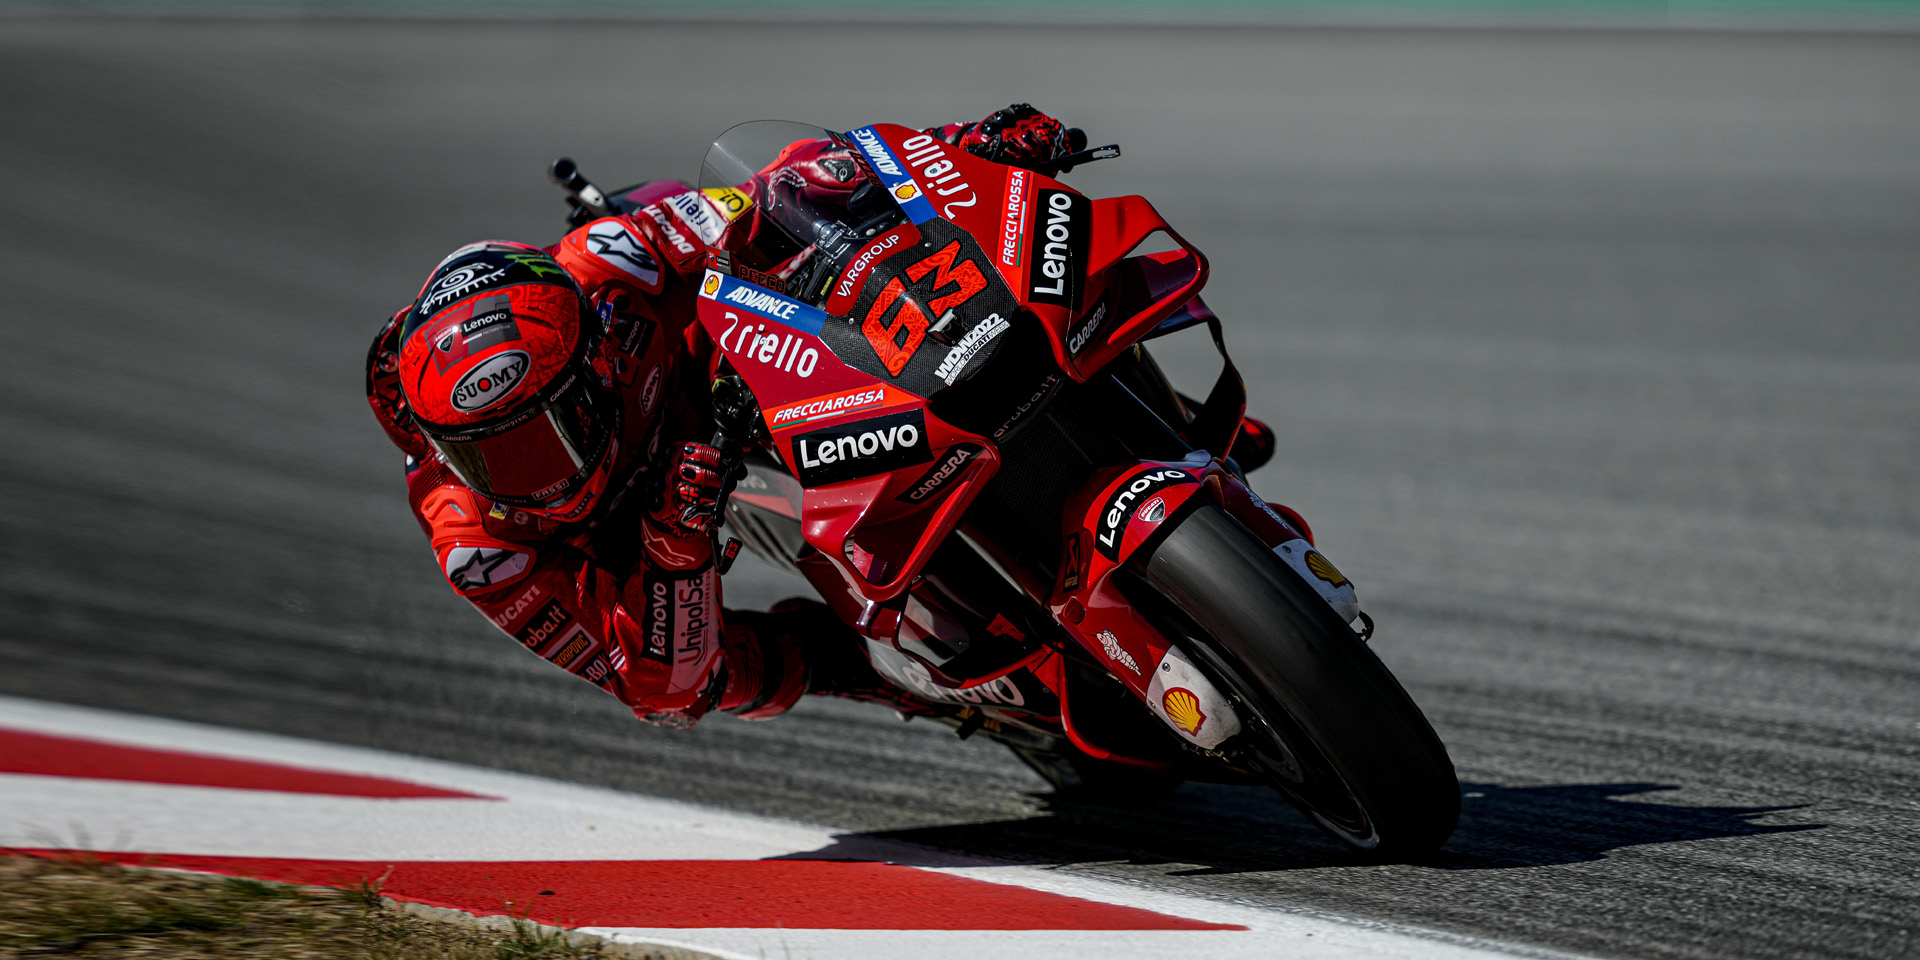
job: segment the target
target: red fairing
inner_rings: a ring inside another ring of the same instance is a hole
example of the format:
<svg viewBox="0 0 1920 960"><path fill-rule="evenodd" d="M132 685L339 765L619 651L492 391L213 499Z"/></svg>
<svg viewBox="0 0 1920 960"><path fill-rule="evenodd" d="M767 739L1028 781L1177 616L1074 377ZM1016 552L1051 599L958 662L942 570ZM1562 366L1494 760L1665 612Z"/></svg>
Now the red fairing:
<svg viewBox="0 0 1920 960"><path fill-rule="evenodd" d="M1271 547L1302 536L1305 525L1286 507L1284 517L1220 464L1202 452L1187 461L1148 462L1098 473L1069 507L1062 532L1065 547L1059 582L1051 606L1061 624L1118 678L1144 697L1154 668L1171 645L1152 623L1142 617L1113 581L1113 573L1147 545L1197 498L1224 508Z"/></svg>
<svg viewBox="0 0 1920 960"><path fill-rule="evenodd" d="M736 302L718 293L730 281L711 274L699 302L700 320L716 349L746 380L760 401L762 415L780 454L800 479L802 535L820 553L845 558L846 587L875 603L899 597L997 469L998 453L984 438L953 427L931 413L923 399L842 362L820 337L787 325L768 312L743 305L761 295L750 293ZM840 471L839 448L851 452L858 445L890 469ZM821 589L830 597L840 584Z"/></svg>

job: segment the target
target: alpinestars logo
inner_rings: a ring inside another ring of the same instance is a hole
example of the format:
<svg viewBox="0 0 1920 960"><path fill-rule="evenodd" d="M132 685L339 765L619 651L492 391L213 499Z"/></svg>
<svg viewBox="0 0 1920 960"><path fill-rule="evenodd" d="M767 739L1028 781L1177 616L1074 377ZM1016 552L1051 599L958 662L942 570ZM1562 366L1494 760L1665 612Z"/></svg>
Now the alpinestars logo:
<svg viewBox="0 0 1920 960"><path fill-rule="evenodd" d="M632 277L650 290L659 288L660 273L657 262L650 253L625 227L615 220L608 219L597 222L589 228L586 240L587 250L599 258Z"/></svg>
<svg viewBox="0 0 1920 960"><path fill-rule="evenodd" d="M451 584L458 592L465 593L507 582L517 577L527 569L530 559L530 554L509 549L474 547L455 547L448 551L443 569Z"/></svg>
<svg viewBox="0 0 1920 960"><path fill-rule="evenodd" d="M931 461L923 411L914 409L902 413L882 416L826 428L797 436L793 442L793 461L802 486L815 487Z"/></svg>
<svg viewBox="0 0 1920 960"><path fill-rule="evenodd" d="M1117 563L1122 534L1136 511L1157 491L1177 485L1198 483L1197 479L1185 471L1173 468L1158 468L1139 474L1121 486L1109 501L1096 526L1095 547L1104 556Z"/></svg>

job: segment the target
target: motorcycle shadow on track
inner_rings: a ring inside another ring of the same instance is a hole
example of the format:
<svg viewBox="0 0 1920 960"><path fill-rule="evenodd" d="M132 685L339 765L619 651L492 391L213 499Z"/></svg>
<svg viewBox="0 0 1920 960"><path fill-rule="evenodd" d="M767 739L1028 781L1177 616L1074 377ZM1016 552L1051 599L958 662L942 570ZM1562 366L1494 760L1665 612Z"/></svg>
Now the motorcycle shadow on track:
<svg viewBox="0 0 1920 960"><path fill-rule="evenodd" d="M804 860L880 860L918 866L955 866L992 863L1052 866L1088 862L1183 866L1169 875L1194 876L1278 871L1348 865L1357 862L1304 818L1255 790L1191 784L1161 805L1133 809L1078 803L1043 794L1044 814L1019 819L840 835L826 848L777 858ZM1519 787L1463 783L1463 811L1457 830L1445 848L1419 865L1446 870L1483 870L1581 863L1604 859L1609 851L1628 847L1823 829L1820 823L1768 824L1762 819L1806 806L1699 806L1624 798L1680 788L1676 785L1647 783L1571 784Z"/></svg>

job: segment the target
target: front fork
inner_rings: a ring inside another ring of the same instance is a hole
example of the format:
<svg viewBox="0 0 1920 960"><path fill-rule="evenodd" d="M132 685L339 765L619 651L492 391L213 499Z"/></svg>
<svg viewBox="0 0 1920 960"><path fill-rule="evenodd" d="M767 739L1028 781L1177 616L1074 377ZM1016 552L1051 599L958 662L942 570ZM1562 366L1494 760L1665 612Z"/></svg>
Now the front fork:
<svg viewBox="0 0 1920 960"><path fill-rule="evenodd" d="M1214 458L1200 450L1180 461L1146 461L1097 473L1065 513L1061 570L1049 607L1059 624L1182 739L1204 750L1214 750L1241 730L1242 721L1232 703L1120 590L1115 575L1136 555L1142 556L1193 509L1210 502L1257 535L1289 569L1302 577L1347 623L1361 618L1370 634L1371 623L1360 610L1353 586L1312 544L1303 523L1289 522Z"/></svg>

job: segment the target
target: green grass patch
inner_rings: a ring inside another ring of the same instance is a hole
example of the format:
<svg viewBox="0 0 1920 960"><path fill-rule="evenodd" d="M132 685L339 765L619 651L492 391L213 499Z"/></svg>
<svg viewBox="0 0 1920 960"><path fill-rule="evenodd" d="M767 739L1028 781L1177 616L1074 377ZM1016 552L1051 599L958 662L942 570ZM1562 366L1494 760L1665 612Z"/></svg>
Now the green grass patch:
<svg viewBox="0 0 1920 960"><path fill-rule="evenodd" d="M345 890L323 890L252 880L129 868L80 856L58 860L0 856L0 958L59 957L166 958L170 960L223 960L243 958L406 960L582 960L602 957L598 947L579 944L560 932L517 918L503 929L425 918L402 912L381 896L379 877Z"/></svg>

